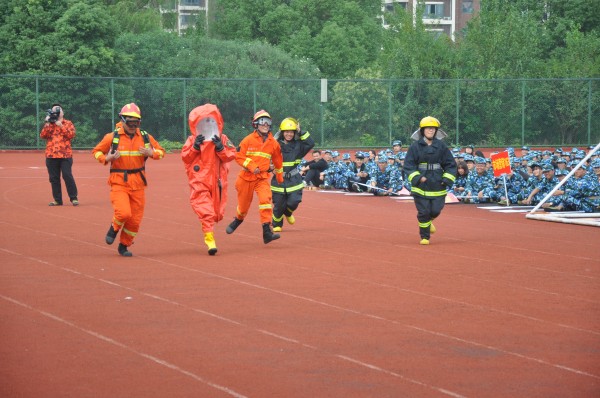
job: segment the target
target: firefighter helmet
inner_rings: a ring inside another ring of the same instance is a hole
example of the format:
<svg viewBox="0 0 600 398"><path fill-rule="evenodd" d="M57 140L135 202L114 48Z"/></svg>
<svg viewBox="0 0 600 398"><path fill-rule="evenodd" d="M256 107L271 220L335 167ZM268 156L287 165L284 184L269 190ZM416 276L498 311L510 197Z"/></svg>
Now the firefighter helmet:
<svg viewBox="0 0 600 398"><path fill-rule="evenodd" d="M283 131L296 131L298 128L298 123L296 119L292 118L286 118L281 122L280 126L280 130Z"/></svg>
<svg viewBox="0 0 600 398"><path fill-rule="evenodd" d="M435 118L431 116L428 116L423 118L420 122L420 128L428 127L432 127L439 128L441 125L438 119Z"/></svg>
<svg viewBox="0 0 600 398"><path fill-rule="evenodd" d="M134 117L140 119L141 119L141 112L139 107L134 103L130 103L128 104L124 105L119 114L119 116L123 117L127 116Z"/></svg>
<svg viewBox="0 0 600 398"><path fill-rule="evenodd" d="M420 120L419 129L414 132L410 137L415 140L419 140L424 134L423 132L425 127L433 127L436 129L435 138L440 139L444 138L448 135L444 131L440 129L441 124L438 119L431 116L427 116Z"/></svg>
<svg viewBox="0 0 600 398"><path fill-rule="evenodd" d="M269 127L269 132L271 129L272 119L269 113L264 110L258 110L260 111L256 112L252 119L252 126L255 130L256 129L258 128L259 124L267 124Z"/></svg>

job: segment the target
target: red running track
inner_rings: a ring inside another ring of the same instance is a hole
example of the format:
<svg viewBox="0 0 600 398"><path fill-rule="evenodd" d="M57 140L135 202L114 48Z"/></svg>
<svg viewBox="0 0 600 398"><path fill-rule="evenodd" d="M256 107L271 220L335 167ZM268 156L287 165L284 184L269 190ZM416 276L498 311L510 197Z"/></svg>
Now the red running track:
<svg viewBox="0 0 600 398"><path fill-rule="evenodd" d="M115 247L104 244L104 235L112 215L108 197L107 168L95 163L89 153L76 153L74 172L80 192L80 206L47 207L52 198L42 153L0 153L0 343L0 397L551 397L600 397L600 232L599 228L525 220L524 214L493 213L470 205L448 205L438 220L431 246L420 246L414 205L389 198L306 191L294 226L285 225L281 240L263 245L256 201L246 222L231 236L223 231L235 212L235 192L231 182L226 221L218 225L215 235L219 251L213 258L207 255L199 222L189 206L187 184L179 154L170 154L161 162L148 161L147 211L130 258L118 257Z"/></svg>

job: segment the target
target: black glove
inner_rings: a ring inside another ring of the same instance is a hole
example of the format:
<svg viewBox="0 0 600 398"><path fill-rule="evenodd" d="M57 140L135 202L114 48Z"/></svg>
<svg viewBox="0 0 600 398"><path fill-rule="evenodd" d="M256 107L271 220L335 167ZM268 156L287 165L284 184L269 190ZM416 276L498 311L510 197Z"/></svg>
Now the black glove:
<svg viewBox="0 0 600 398"><path fill-rule="evenodd" d="M199 151L202 144L205 139L205 138L202 134L198 134L194 142L193 147L195 149Z"/></svg>
<svg viewBox="0 0 600 398"><path fill-rule="evenodd" d="M216 136L213 136L212 140L215 145L216 152L221 152L224 148L224 146L220 137L215 135Z"/></svg>

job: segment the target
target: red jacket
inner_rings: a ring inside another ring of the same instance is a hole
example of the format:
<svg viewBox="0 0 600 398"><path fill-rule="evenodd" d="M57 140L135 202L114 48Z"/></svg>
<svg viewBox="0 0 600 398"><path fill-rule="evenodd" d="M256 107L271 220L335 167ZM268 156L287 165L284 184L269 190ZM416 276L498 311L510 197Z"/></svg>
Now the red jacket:
<svg viewBox="0 0 600 398"><path fill-rule="evenodd" d="M283 159L280 146L270 132L264 142L260 133L256 130L244 138L240 144L240 148L236 155L236 162L244 168L239 172L239 177L247 181L251 181L269 178L269 171L272 163L274 167L273 171L276 175L278 181L283 181ZM254 170L258 167L260 170L260 174L254 174Z"/></svg>
<svg viewBox="0 0 600 398"><path fill-rule="evenodd" d="M192 133L185 142L181 154L191 189L198 191L209 191L216 217L215 221L219 221L223 218L227 196L229 164L235 157L235 147L225 134L222 134L223 126L223 119L217 107L211 104L206 104L196 108L190 113L188 122ZM199 151L192 147L196 138L196 126L198 122L207 117L213 117L216 121L224 148L221 152L216 152L214 143L210 140L205 140L202 144Z"/></svg>
<svg viewBox="0 0 600 398"><path fill-rule="evenodd" d="M71 121L64 119L63 118L61 127L54 123L46 123L42 129L40 135L40 137L47 140L45 154L47 158L72 158L72 153L71 140L75 138L75 127Z"/></svg>

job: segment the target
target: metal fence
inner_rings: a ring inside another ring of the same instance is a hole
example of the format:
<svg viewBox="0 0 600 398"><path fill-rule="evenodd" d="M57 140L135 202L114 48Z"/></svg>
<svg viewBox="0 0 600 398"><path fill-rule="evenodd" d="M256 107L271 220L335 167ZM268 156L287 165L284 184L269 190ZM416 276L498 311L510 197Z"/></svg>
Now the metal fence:
<svg viewBox="0 0 600 398"><path fill-rule="evenodd" d="M453 145L502 146L582 146L600 143L600 78L581 79L415 80L337 80L144 78L95 78L44 76L0 75L0 148L43 148L46 143L38 137L47 109L54 102L62 103L66 118L73 121L77 129L76 148L89 148L95 145L104 134L113 130L120 109L125 103L136 102L142 110L142 127L163 142L170 141L174 147L183 142L188 134L187 115L194 107L206 103L213 103L219 106L225 121L225 132L236 143L251 131L250 118L257 109L266 109L274 117L275 129L283 118L291 116L299 119L303 129L311 132L319 147L343 148L358 147L387 147L393 139L401 139L405 144L423 116L431 115L440 119L443 128L449 135L448 142Z"/></svg>

